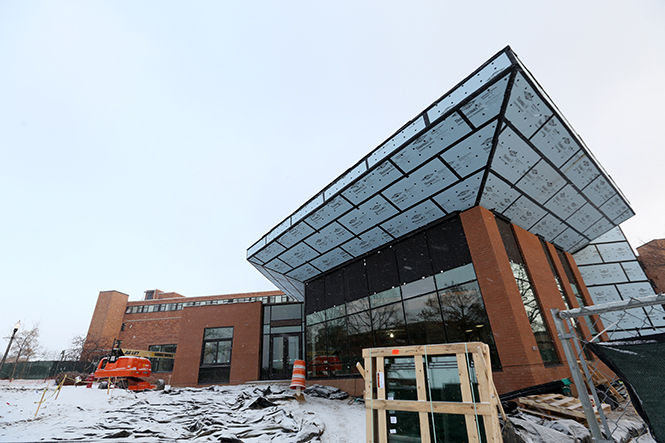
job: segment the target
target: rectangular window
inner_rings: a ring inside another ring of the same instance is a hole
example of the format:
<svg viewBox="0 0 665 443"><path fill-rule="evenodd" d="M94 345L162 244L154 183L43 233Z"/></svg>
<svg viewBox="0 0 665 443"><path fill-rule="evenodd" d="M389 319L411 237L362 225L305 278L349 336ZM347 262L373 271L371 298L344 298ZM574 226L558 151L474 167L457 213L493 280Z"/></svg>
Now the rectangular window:
<svg viewBox="0 0 665 443"><path fill-rule="evenodd" d="M495 218L502 239L508 256L512 272L514 276L522 301L524 307L542 359L545 364L552 364L559 363L560 361L555 349L552 337L547 327L541 306L533 288L524 260L510 223L500 218Z"/></svg>
<svg viewBox="0 0 665 443"><path fill-rule="evenodd" d="M398 275L397 264L394 252L392 248L388 247L376 252L365 259L369 293L372 294L386 290L399 285L399 280Z"/></svg>
<svg viewBox="0 0 665 443"><path fill-rule="evenodd" d="M461 221L459 217L453 217L431 228L426 231L430 256L434 273L436 273L471 263L471 258Z"/></svg>
<svg viewBox="0 0 665 443"><path fill-rule="evenodd" d="M367 280L364 260L360 260L350 264L344 268L344 284L345 300L348 302L354 301L367 295Z"/></svg>
<svg viewBox="0 0 665 443"><path fill-rule="evenodd" d="M570 285L579 307L583 307L587 305L579 289L576 279L568 262L564 252L557 248L557 253L561 262ZM590 316L583 316L584 320L592 335L598 335L598 330L595 325Z"/></svg>
<svg viewBox="0 0 665 443"><path fill-rule="evenodd" d="M403 346L407 344L407 337L405 319L402 303L397 303L377 308L372 310L372 325L374 332L375 346Z"/></svg>
<svg viewBox="0 0 665 443"><path fill-rule="evenodd" d="M396 261L397 261L400 283L408 283L433 274L432 266L429 254L427 241L425 233L422 232L401 241L394 246Z"/></svg>
<svg viewBox="0 0 665 443"><path fill-rule="evenodd" d="M446 343L445 331L442 325L442 317L437 294L434 293L410 299L404 301L404 306L409 338L409 343L413 345L435 343Z"/></svg>
<svg viewBox="0 0 665 443"><path fill-rule="evenodd" d="M355 313L363 311L369 309L369 298L365 297L360 299L349 302L346 303L346 311L348 315Z"/></svg>
<svg viewBox="0 0 665 443"><path fill-rule="evenodd" d="M319 365L318 363L327 355L327 340L325 323L320 323L307 326L306 358L308 363L307 368L308 377L313 377L326 375L327 368L323 364Z"/></svg>
<svg viewBox="0 0 665 443"><path fill-rule="evenodd" d="M232 353L233 327L219 327L215 328L205 328L204 333L198 382L199 384L216 383L228 383L229 379Z"/></svg>
<svg viewBox="0 0 665 443"><path fill-rule="evenodd" d="M302 304L284 304L282 305L275 305L271 307L271 314L270 318L271 322L273 321L286 320L301 319L301 312Z"/></svg>
<svg viewBox="0 0 665 443"><path fill-rule="evenodd" d="M401 300L401 292L399 287L395 287L369 296L371 305L373 308Z"/></svg>
<svg viewBox="0 0 665 443"><path fill-rule="evenodd" d="M549 250L544 240L540 239L541 244L543 248L545 256L546 256L550 269L552 273L559 292L564 304L568 310L572 308L567 297L566 296L561 283L561 280L552 260Z"/></svg>
<svg viewBox="0 0 665 443"><path fill-rule="evenodd" d="M501 369L498 353L495 346L488 317L477 280L467 283L439 290L438 294L446 332L447 342L461 342L480 341L489 345L493 369Z"/></svg>
<svg viewBox="0 0 665 443"><path fill-rule="evenodd" d="M164 357L154 357L150 359L152 368L152 372L172 372L174 363L174 358ZM165 344L163 345L150 345L148 349L150 351L156 352L175 353L176 351L177 345L173 344Z"/></svg>
<svg viewBox="0 0 665 443"><path fill-rule="evenodd" d="M342 366L341 362L348 363L348 342L346 321L345 318L338 319L326 322L327 348L327 353L328 367L319 367L319 373L327 373L331 376L337 375L348 374L355 370L355 367L351 367L347 364ZM323 361L318 362L323 364Z"/></svg>

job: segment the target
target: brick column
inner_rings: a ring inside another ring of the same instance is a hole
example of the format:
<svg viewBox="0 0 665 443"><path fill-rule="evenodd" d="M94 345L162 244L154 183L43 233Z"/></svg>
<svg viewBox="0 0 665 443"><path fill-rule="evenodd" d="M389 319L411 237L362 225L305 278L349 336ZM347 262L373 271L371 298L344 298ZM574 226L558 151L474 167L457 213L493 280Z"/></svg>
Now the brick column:
<svg viewBox="0 0 665 443"><path fill-rule="evenodd" d="M525 311L494 216L490 211L481 207L475 207L464 212L460 215L478 281L503 369L493 374L499 392L507 392L536 384L534 369L544 367L538 349L537 344Z"/></svg>
<svg viewBox="0 0 665 443"><path fill-rule="evenodd" d="M89 353L96 355L101 353L105 350L110 350L113 344L113 340L119 336L121 327L123 320L128 299L128 295L120 292L112 290L113 291L100 291L83 348L82 358L87 357Z"/></svg>
<svg viewBox="0 0 665 443"><path fill-rule="evenodd" d="M557 337L556 328L550 311L553 307L562 310L567 309L562 299L558 289L553 275L541 244L539 238L520 227L514 226L515 235L527 267L532 282L536 297L537 297L549 332L555 345L560 361L565 362L564 352L560 342Z"/></svg>

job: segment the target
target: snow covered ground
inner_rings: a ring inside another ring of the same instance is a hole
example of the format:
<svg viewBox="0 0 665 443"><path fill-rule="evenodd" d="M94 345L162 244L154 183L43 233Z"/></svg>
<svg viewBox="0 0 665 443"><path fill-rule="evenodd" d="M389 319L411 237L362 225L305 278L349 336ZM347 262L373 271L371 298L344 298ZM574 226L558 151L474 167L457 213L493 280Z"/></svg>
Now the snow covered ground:
<svg viewBox="0 0 665 443"><path fill-rule="evenodd" d="M0 384L0 441L77 440L91 441L109 437L121 440L159 441L173 440L265 442L269 441L290 442L308 441L335 442L364 442L365 422L364 406L358 403L349 404L349 400L333 400L306 396L306 402L300 403L292 398L292 392L284 385L261 385L215 386L208 388L173 388L169 391L156 391L137 393L116 389L107 394L105 389L65 386L56 400L53 382L16 381L9 383L3 380ZM47 386L46 399L35 418L38 402Z"/></svg>

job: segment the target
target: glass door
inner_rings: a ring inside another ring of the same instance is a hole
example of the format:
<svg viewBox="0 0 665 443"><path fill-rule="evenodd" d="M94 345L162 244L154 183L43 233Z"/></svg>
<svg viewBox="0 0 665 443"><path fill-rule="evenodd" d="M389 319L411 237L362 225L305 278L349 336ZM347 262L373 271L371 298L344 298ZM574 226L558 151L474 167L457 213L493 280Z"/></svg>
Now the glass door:
<svg viewBox="0 0 665 443"><path fill-rule="evenodd" d="M298 333L294 334L289 334L271 335L270 346L270 368L269 370L271 379L290 379L292 374L293 365L296 359L300 358L300 346L301 334Z"/></svg>

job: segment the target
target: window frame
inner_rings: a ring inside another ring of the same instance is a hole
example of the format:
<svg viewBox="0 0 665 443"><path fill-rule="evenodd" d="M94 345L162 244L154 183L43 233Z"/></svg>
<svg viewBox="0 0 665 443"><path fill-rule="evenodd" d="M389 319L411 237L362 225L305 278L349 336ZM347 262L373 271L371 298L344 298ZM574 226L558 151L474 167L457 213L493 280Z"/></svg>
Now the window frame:
<svg viewBox="0 0 665 443"><path fill-rule="evenodd" d="M232 362L232 357L234 333L235 333L234 326L219 326L215 327L204 328L201 349L201 353L199 367L202 368L224 367L226 366L230 367ZM213 363L204 363L206 344L209 343L216 343L215 360L218 356L219 350L219 341L229 342L230 344L228 362L220 363L217 360ZM231 329L231 334L230 338L215 338L205 339L206 332L215 329Z"/></svg>

